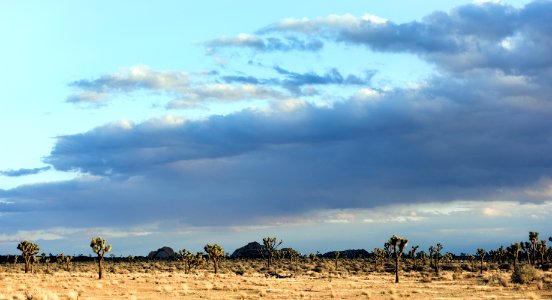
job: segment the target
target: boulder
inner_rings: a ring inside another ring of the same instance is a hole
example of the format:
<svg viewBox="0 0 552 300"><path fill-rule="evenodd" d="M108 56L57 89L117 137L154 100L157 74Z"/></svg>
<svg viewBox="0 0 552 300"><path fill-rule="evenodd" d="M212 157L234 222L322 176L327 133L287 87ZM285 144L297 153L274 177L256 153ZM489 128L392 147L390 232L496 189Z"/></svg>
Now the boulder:
<svg viewBox="0 0 552 300"><path fill-rule="evenodd" d="M265 249L263 248L265 247L257 242L251 242L244 246L235 250L230 257L233 258L245 258L249 259L254 258L252 259L259 258L263 258L262 254L261 253L261 249Z"/></svg>
<svg viewBox="0 0 552 300"><path fill-rule="evenodd" d="M175 255L175 253L172 248L165 246L163 247L158 249L158 250L150 252L147 257L150 259L165 260L173 258Z"/></svg>

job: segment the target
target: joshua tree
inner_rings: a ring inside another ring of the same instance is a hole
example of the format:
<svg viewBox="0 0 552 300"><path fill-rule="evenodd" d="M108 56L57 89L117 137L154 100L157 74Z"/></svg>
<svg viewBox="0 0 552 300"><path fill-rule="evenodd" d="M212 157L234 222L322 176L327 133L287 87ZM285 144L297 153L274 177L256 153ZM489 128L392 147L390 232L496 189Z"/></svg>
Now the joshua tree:
<svg viewBox="0 0 552 300"><path fill-rule="evenodd" d="M396 274L395 282L399 284L399 262L401 255L402 257L403 252L407 245L408 241L407 239L399 237L395 235L393 235L388 242L392 248L393 254L395 258L395 276Z"/></svg>
<svg viewBox="0 0 552 300"><path fill-rule="evenodd" d="M25 261L25 272L26 274L30 270L30 266L32 257L38 253L40 249L38 245L32 242L25 240L18 244L17 249L21 251L24 257Z"/></svg>
<svg viewBox="0 0 552 300"><path fill-rule="evenodd" d="M194 255L189 251L185 249L182 249L177 252L175 256L177 260L181 261L184 265L184 269L185 273L188 273L190 268L189 267L189 263Z"/></svg>
<svg viewBox="0 0 552 300"><path fill-rule="evenodd" d="M63 262L65 266L65 270L68 272L70 271L70 266L73 259L73 256L65 256L64 260L63 261Z"/></svg>
<svg viewBox="0 0 552 300"><path fill-rule="evenodd" d="M427 254L425 251L419 251L421 252L417 252L416 257L419 260L421 260L423 266L424 265L426 264L428 255Z"/></svg>
<svg viewBox="0 0 552 300"><path fill-rule="evenodd" d="M475 268L475 256L471 255L470 254L467 258L468 263L470 264L472 272Z"/></svg>
<svg viewBox="0 0 552 300"><path fill-rule="evenodd" d="M65 257L66 256L62 253L60 253L56 258L56 263L60 265L60 266L64 263Z"/></svg>
<svg viewBox="0 0 552 300"><path fill-rule="evenodd" d="M524 243L523 241L521 242L520 243L522 247L522 250L525 256L526 261L530 264L530 253L531 243L526 241Z"/></svg>
<svg viewBox="0 0 552 300"><path fill-rule="evenodd" d="M415 270L417 267L417 261L415 253L419 247L420 246L416 245L414 247L413 245L408 254L408 255L413 261Z"/></svg>
<svg viewBox="0 0 552 300"><path fill-rule="evenodd" d="M98 236L98 237L92 239L90 245L90 246L97 255L98 257L98 265L99 279L102 279L102 265L105 253L111 251L112 247L113 246L107 244L106 240Z"/></svg>
<svg viewBox="0 0 552 300"><path fill-rule="evenodd" d="M383 248L385 255L388 260L391 258L391 246L389 242L385 242L387 243L384 243L384 247Z"/></svg>
<svg viewBox="0 0 552 300"><path fill-rule="evenodd" d="M206 262L204 258L204 253L200 252L196 252L196 254L190 265L189 264L190 271L196 268L200 267L204 266Z"/></svg>
<svg viewBox="0 0 552 300"><path fill-rule="evenodd" d="M32 256L31 265L31 270L32 274L34 271L33 267L34 265L39 263L41 260L41 256Z"/></svg>
<svg viewBox="0 0 552 300"><path fill-rule="evenodd" d="M531 247L532 253L532 258L531 256L532 262L532 264L535 265L536 255L537 245L539 237L539 233L530 231L529 234L529 239L531 243L532 249Z"/></svg>
<svg viewBox="0 0 552 300"><path fill-rule="evenodd" d="M519 243L514 243L510 246L510 250L511 252L513 257L514 271L516 270L516 265L519 255L519 254L521 250L521 244Z"/></svg>
<svg viewBox="0 0 552 300"><path fill-rule="evenodd" d="M375 265L375 269L377 269L378 263L380 261L383 266L383 261L385 257L385 253L383 249L379 248L374 248L373 251L374 261Z"/></svg>
<svg viewBox="0 0 552 300"><path fill-rule="evenodd" d="M546 263L545 262L545 256L547 249L546 241L545 240L541 240L539 244L537 244L537 249L540 255L541 263L542 264Z"/></svg>
<svg viewBox="0 0 552 300"><path fill-rule="evenodd" d="M278 246L280 246L283 242L281 239L278 243L276 237L266 237L264 238L263 239L264 248L263 257L266 252L267 262L267 268L269 269L276 250Z"/></svg>
<svg viewBox="0 0 552 300"><path fill-rule="evenodd" d="M433 260L434 258L434 254L436 251L436 250L435 246L430 246L428 249L429 253L430 265L430 267L434 266Z"/></svg>
<svg viewBox="0 0 552 300"><path fill-rule="evenodd" d="M439 272L439 269L440 253L443 248L441 244L439 243L438 243L435 248L435 255L434 262L435 272L438 276Z"/></svg>
<svg viewBox="0 0 552 300"><path fill-rule="evenodd" d="M294 260L296 263L299 257L299 253L295 250L291 248L289 248L285 250L285 254L287 255L289 259L289 263L290 265L293 264Z"/></svg>
<svg viewBox="0 0 552 300"><path fill-rule="evenodd" d="M482 248L478 248L477 251L477 255L480 259L480 274L483 274L483 268L484 258L487 253L487 251L486 250Z"/></svg>
<svg viewBox="0 0 552 300"><path fill-rule="evenodd" d="M179 260L183 262L185 269L185 273L189 273L190 272L197 267L203 265L205 262L203 258L203 254L199 252L195 255L191 252L185 249L184 249L177 251L176 258Z"/></svg>
<svg viewBox="0 0 552 300"><path fill-rule="evenodd" d="M43 264L45 264L46 268L46 272L49 272L50 270L49 266L51 265L49 265L50 261L50 257L45 257L43 260Z"/></svg>
<svg viewBox="0 0 552 300"><path fill-rule="evenodd" d="M224 255L224 249L220 246L217 244L207 244L204 248L205 252L209 255L209 257L213 262L215 275L216 274L218 273L218 265L219 261Z"/></svg>
<svg viewBox="0 0 552 300"><path fill-rule="evenodd" d="M335 267L336 272L338 269L338 261L340 256L340 252L338 251L334 251Z"/></svg>
<svg viewBox="0 0 552 300"><path fill-rule="evenodd" d="M504 263L505 260L507 260L507 250L503 247L505 246L500 246L496 251L497 260L501 263Z"/></svg>

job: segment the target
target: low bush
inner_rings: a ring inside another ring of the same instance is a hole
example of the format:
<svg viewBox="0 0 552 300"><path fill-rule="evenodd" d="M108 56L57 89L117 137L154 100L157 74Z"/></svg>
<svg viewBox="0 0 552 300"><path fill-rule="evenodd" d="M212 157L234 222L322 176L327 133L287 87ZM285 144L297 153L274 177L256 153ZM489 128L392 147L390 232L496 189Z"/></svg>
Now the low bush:
<svg viewBox="0 0 552 300"><path fill-rule="evenodd" d="M538 279L539 277L537 270L532 266L530 265L522 265L518 267L517 267L515 271L513 272L511 276L511 280L513 283L526 284L534 281Z"/></svg>

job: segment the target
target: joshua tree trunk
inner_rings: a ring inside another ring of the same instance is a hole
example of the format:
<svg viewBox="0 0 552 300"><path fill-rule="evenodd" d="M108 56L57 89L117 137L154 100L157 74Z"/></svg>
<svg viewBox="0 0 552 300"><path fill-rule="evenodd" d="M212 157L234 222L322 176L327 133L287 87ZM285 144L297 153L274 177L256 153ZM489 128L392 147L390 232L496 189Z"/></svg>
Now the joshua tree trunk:
<svg viewBox="0 0 552 300"><path fill-rule="evenodd" d="M340 254L340 252L336 251L334 253L335 265L335 269L337 273L338 267L338 262Z"/></svg>
<svg viewBox="0 0 552 300"><path fill-rule="evenodd" d="M480 267L480 274L483 274L483 270L484 256L481 256Z"/></svg>
<svg viewBox="0 0 552 300"><path fill-rule="evenodd" d="M98 261L98 265L99 279L102 279L102 266L103 258L99 258Z"/></svg>
<svg viewBox="0 0 552 300"><path fill-rule="evenodd" d="M395 260L395 267L396 273L395 271L396 278L395 282L398 283L399 283L399 257L400 256L396 255Z"/></svg>
<svg viewBox="0 0 552 300"><path fill-rule="evenodd" d="M436 275L439 275L439 253L437 253L435 254L434 263L434 267Z"/></svg>
<svg viewBox="0 0 552 300"><path fill-rule="evenodd" d="M25 257L25 273L28 273L30 269L30 257Z"/></svg>
<svg viewBox="0 0 552 300"><path fill-rule="evenodd" d="M271 264L272 260L272 256L270 252L267 257L267 268L270 269Z"/></svg>
<svg viewBox="0 0 552 300"><path fill-rule="evenodd" d="M216 258L215 260L214 256L212 260L214 265L214 271L216 275L218 272L218 262Z"/></svg>

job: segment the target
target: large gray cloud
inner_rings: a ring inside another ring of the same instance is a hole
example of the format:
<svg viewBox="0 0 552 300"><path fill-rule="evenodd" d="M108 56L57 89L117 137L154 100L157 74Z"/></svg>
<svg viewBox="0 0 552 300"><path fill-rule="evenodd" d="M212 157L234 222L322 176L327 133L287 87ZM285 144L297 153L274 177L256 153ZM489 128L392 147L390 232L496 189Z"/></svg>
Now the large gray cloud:
<svg viewBox="0 0 552 300"><path fill-rule="evenodd" d="M369 93L362 89L349 101L334 103L333 108L304 103L291 110L266 112L248 110L198 121L185 121L169 118L133 124L127 122L104 125L83 133L58 137L57 143L45 160L59 171L75 170L92 175L92 179L26 186L0 192L6 228L50 226L88 226L99 223L106 227L174 219L193 225L259 224L263 218L296 215L319 209L366 208L415 202L465 200L515 200L520 202L549 200L550 194L515 192L530 190L552 176L551 138L552 112L550 78L550 1L539 1L520 9L498 4L462 6L448 13L435 13L418 22L395 24L371 18L336 16L314 20L289 20L267 27L265 33L316 33L322 38L366 46L379 51L413 52L437 64L441 71L416 88L407 88ZM105 90L152 89L167 87L145 77L131 83L112 76L74 84L89 93ZM296 86L309 82L346 84L346 77L331 72L327 74L302 73L279 68L282 76ZM225 78L259 88L269 84L252 75L239 78ZM29 217L24 225L18 220L22 213ZM176 87L188 84L177 80ZM163 74L148 72L156 78Z"/></svg>
<svg viewBox="0 0 552 300"><path fill-rule="evenodd" d="M225 116L214 116L202 121L159 119L137 124L123 123L108 124L81 134L61 136L46 161L59 170L75 170L99 177L94 180L28 186L1 192L0 197L9 201L7 225L21 213L37 217L26 226L46 222L37 215L60 216L48 219L48 225L65 224L85 227L100 221L104 226L153 222L162 219L176 219L183 223L197 226L262 223L262 219L302 214L318 209L368 208L388 205L434 201L471 200L481 201L492 200L540 201L548 199L546 194L525 194L512 191L530 189L543 180L552 176L552 161L549 151L552 145L548 132L552 126L552 106L532 82L520 80L513 94L509 89L513 75L484 72L465 76L453 81L435 77L424 88L397 90L372 98L360 98L323 108L308 104L291 111L262 112L247 110Z"/></svg>

